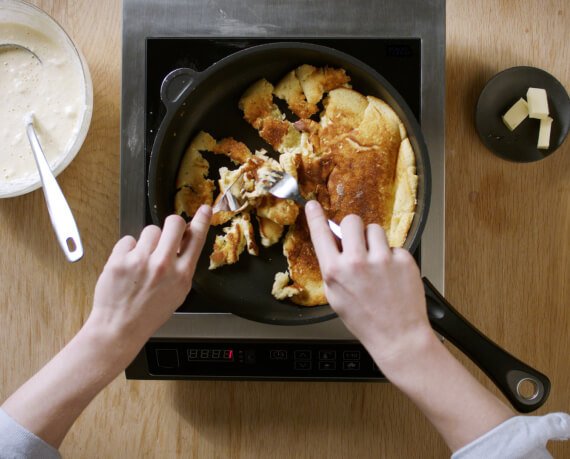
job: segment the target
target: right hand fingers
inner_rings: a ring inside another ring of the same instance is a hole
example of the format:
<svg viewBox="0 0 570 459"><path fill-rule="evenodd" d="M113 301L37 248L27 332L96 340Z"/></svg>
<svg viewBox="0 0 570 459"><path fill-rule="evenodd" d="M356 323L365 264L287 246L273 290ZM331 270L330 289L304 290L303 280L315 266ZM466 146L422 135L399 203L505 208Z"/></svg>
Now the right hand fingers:
<svg viewBox="0 0 570 459"><path fill-rule="evenodd" d="M369 250L370 254L375 255L382 257L389 255L391 250L385 233L383 229L380 225L376 224L369 224L366 229L366 236Z"/></svg>
<svg viewBox="0 0 570 459"><path fill-rule="evenodd" d="M333 262L334 258L339 255L339 249L336 240L329 227L328 223L321 206L317 201L309 201L305 207L305 213L310 232L312 242L318 259L321 266L326 265Z"/></svg>

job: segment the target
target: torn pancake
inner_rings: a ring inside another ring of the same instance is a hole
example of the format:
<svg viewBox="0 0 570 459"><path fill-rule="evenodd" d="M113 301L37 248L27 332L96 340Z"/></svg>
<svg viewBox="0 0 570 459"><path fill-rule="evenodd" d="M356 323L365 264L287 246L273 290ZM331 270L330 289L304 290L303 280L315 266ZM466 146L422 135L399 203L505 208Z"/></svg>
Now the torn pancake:
<svg viewBox="0 0 570 459"><path fill-rule="evenodd" d="M249 149L244 143L236 140L231 137L223 139L217 143L211 150L216 154L223 154L227 156L236 164L244 164L249 158L253 156L251 151Z"/></svg>
<svg viewBox="0 0 570 459"><path fill-rule="evenodd" d="M258 255L258 247L256 243L253 229L249 213L244 213L233 218L231 226L224 228L224 235L217 235L214 244L212 253L210 256L210 262L209 269L212 270L224 265L236 263L239 259L242 252L247 248L249 254L254 255Z"/></svg>
<svg viewBox="0 0 570 459"><path fill-rule="evenodd" d="M295 284L291 284L291 280L288 271L284 272L279 272L275 274L274 281L272 288L272 294L276 299L280 300L284 300L293 296L301 293L300 287Z"/></svg>
<svg viewBox="0 0 570 459"><path fill-rule="evenodd" d="M317 113L318 107L316 103L309 103L306 98L302 87L295 70L291 70L275 87L274 92L275 96L286 101L290 110L300 118L308 118Z"/></svg>
<svg viewBox="0 0 570 459"><path fill-rule="evenodd" d="M211 205L213 200L213 192L215 188L215 183L211 180L206 178L209 173L209 162L202 156L201 151L210 151L215 147L216 143L215 139L205 132L201 130L192 140L183 157L177 174L176 185L177 190L174 200L174 212L180 215L184 214L188 217L193 217L200 205L205 204Z"/></svg>
<svg viewBox="0 0 570 459"><path fill-rule="evenodd" d="M301 133L294 127L292 123L286 120L282 121L268 118L261 122L261 129L258 131L260 136L273 147L273 149L280 152L285 149L299 144L301 140Z"/></svg>
<svg viewBox="0 0 570 459"><path fill-rule="evenodd" d="M257 203L255 212L259 216L270 220L280 225L292 225L296 220L299 213L299 208L295 202L291 200L277 198L271 195L265 195Z"/></svg>
<svg viewBox="0 0 570 459"><path fill-rule="evenodd" d="M273 85L265 79L261 79L249 87L242 96L238 103L238 108L243 111L245 120L258 130L262 128L262 121L268 118L279 120L283 120L284 116L281 113L277 105L273 103Z"/></svg>
<svg viewBox="0 0 570 459"><path fill-rule="evenodd" d="M319 68L306 64L296 68L295 73L301 86L306 99L309 104L317 104L323 97L324 93L343 86L348 88L350 79L343 68L319 67Z"/></svg>
<svg viewBox="0 0 570 459"><path fill-rule="evenodd" d="M272 291L277 293L282 297L284 289L288 289L286 295L293 303L304 306L312 306L326 304L327 302L324 292L324 287L314 248L311 241L309 232L304 215L300 215L295 225L290 227L283 244L283 252L287 259L289 276L293 284L283 284L284 276L276 276ZM299 293L292 293L295 289Z"/></svg>
<svg viewBox="0 0 570 459"><path fill-rule="evenodd" d="M277 243L283 234L284 230L284 226L277 223L267 218L257 216L258 225L259 231L261 238L261 242L264 247L269 247Z"/></svg>
<svg viewBox="0 0 570 459"><path fill-rule="evenodd" d="M414 153L408 138L401 142L396 168L395 193L392 218L390 224L390 230L387 234L389 244L393 247L402 247L405 241L414 216L417 200L418 177L416 174L416 166Z"/></svg>
<svg viewBox="0 0 570 459"><path fill-rule="evenodd" d="M323 103L325 109L321 115L319 136L320 146L323 153L327 153L331 144L338 142L341 137L359 126L363 119L368 103L367 98L354 90L344 88L340 88L331 91L325 99Z"/></svg>

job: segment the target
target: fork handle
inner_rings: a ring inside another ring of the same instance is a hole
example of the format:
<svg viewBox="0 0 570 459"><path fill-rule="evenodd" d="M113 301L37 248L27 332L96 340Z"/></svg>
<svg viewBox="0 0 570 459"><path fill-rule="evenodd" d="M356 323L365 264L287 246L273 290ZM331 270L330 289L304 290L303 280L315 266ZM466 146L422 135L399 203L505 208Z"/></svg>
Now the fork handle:
<svg viewBox="0 0 570 459"><path fill-rule="evenodd" d="M329 219L328 222L329 227L335 236L342 240L342 234L341 229L339 225L333 221ZM304 207L306 205L307 201L303 198L299 192L297 192L293 198L293 199Z"/></svg>
<svg viewBox="0 0 570 459"><path fill-rule="evenodd" d="M341 229L339 225L333 221L329 219L328 222L329 227L335 236L342 240L342 234Z"/></svg>
<svg viewBox="0 0 570 459"><path fill-rule="evenodd" d="M333 221L329 219L328 222L329 227L335 236L342 240L342 234L341 229L339 225ZM307 201L299 194L299 195L295 197L295 200L304 207Z"/></svg>

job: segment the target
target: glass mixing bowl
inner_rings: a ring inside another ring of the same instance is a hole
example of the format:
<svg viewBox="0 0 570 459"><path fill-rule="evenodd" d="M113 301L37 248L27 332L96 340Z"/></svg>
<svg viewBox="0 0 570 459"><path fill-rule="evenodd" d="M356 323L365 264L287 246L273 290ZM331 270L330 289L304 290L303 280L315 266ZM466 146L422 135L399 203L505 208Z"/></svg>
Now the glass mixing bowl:
<svg viewBox="0 0 570 459"><path fill-rule="evenodd" d="M86 62L81 52L73 40L55 20L40 8L20 0L0 0L0 30L10 24L18 24L40 32L62 47L74 62L74 66L78 68L77 77L81 79L80 87L82 88L82 105L79 109L79 115L73 130L73 134L62 152L56 158L49 161L52 170L56 176L68 166L78 153L86 137L91 121L93 105L93 88L90 73ZM35 172L29 175L7 179L0 176L0 198L12 197L28 193L42 186L39 173ZM0 144L0 148L11 148L4 143ZM3 156L0 150L0 161Z"/></svg>

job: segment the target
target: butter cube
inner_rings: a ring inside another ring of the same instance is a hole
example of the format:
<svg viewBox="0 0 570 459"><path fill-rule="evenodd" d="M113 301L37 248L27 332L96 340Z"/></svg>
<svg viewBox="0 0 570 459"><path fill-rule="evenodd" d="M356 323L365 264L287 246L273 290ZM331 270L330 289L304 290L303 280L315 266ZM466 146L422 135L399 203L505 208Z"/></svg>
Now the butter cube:
<svg viewBox="0 0 570 459"><path fill-rule="evenodd" d="M530 87L527 92L527 97L529 117L539 119L546 119L549 114L547 95L545 89L539 88L534 88Z"/></svg>
<svg viewBox="0 0 570 459"><path fill-rule="evenodd" d="M520 98L502 117L503 121L512 132L529 114L527 101L524 100L524 98Z"/></svg>
<svg viewBox="0 0 570 459"><path fill-rule="evenodd" d="M549 147L551 131L551 128L553 120L552 118L547 116L545 119L540 119L540 126L538 139L537 146L538 149L548 149Z"/></svg>

